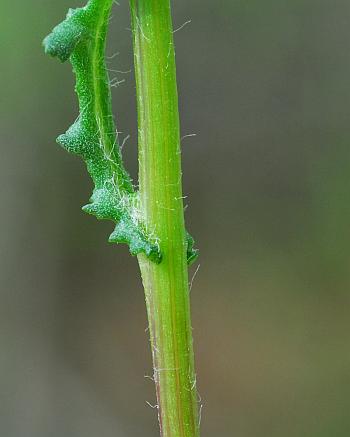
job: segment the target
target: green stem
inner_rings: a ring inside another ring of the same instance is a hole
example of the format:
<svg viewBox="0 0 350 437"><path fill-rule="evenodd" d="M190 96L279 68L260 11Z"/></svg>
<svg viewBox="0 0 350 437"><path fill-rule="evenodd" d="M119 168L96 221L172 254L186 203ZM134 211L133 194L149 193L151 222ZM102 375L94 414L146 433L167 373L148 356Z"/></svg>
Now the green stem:
<svg viewBox="0 0 350 437"><path fill-rule="evenodd" d="M139 175L141 208L147 232L157 236L163 258L160 264L153 263L142 254L138 257L144 285L149 322L160 427L162 437L199 437L197 396L190 315L187 257L187 241L184 223L181 171L180 137L175 60L170 4L170 0L130 0L134 46L137 93L139 141Z"/></svg>

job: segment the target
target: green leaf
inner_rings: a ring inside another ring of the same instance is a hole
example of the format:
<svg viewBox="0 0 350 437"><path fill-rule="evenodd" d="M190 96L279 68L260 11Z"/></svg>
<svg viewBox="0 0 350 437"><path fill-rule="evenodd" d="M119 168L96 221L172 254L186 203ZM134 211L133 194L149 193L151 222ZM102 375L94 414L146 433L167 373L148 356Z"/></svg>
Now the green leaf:
<svg viewBox="0 0 350 437"><path fill-rule="evenodd" d="M57 142L70 153L78 155L86 162L87 168L95 185L89 204L83 207L83 211L100 219L107 219L116 223L116 227L110 238L111 242L128 244L133 255L142 253L158 264L161 260L159 245L146 234L142 221L133 219L137 216L138 202L130 177L124 167L116 134L116 129L111 108L111 91L105 61L105 49L107 28L112 0L90 0L84 8L70 9L65 20L53 29L52 33L45 38L43 43L46 53L57 58L63 62L70 59L76 78L76 90L79 102L80 113L75 123L63 134L58 137Z"/></svg>
<svg viewBox="0 0 350 437"><path fill-rule="evenodd" d="M77 119L68 130L57 138L57 142L70 153L78 155L84 160L95 187L89 204L81 208L87 213L95 216L99 219L107 219L116 223L116 228L108 241L128 244L132 255L143 253L154 262L159 263L162 258L157 238L149 236L141 219L135 220L134 217L139 217L138 197L134 190L130 177L124 166L116 133L116 128L112 112L110 84L105 61L105 51L107 27L113 0L90 0L85 7L69 10L65 20L54 28L52 32L43 41L45 52L63 62L70 60L76 77L76 92L78 97L80 113ZM189 236L187 253L189 265L197 258L198 254L193 248L193 239Z"/></svg>

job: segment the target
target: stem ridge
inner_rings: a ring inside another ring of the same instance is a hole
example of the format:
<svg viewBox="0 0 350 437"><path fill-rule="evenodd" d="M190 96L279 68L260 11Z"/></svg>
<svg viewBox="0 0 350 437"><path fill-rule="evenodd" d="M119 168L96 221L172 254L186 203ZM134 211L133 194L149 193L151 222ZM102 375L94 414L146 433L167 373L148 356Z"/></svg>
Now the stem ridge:
<svg viewBox="0 0 350 437"><path fill-rule="evenodd" d="M193 249L193 239L185 232L183 204L181 159L180 150L180 130L174 44L171 15L170 0L130 0L134 53L135 75L136 79L139 137L139 165L140 196L142 212L148 225L156 230L162 243L163 260L161 264L155 265L142 255L138 257L145 291L150 333L161 437L199 437L199 421L190 309L190 301L187 262L196 258Z"/></svg>

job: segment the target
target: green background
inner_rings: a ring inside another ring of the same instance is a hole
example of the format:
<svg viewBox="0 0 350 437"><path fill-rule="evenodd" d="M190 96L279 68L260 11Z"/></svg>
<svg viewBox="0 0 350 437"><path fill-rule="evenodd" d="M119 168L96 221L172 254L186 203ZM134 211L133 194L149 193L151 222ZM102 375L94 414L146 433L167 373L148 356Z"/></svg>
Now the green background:
<svg viewBox="0 0 350 437"><path fill-rule="evenodd" d="M195 277L191 293L199 391L202 397L202 437L348 437L350 433L350 349L349 345L350 311L350 80L350 2L343 0L221 0L178 0L173 3L175 29L191 18L192 22L175 33L183 136L197 134L183 139L183 162L187 225L201 251L200 268ZM55 146L55 137L66 130L78 114L71 67L44 56L40 41L62 18L68 8L82 5L74 0L13 2L1 0L0 53L0 134L1 148L0 171L0 435L6 437L145 437L158 435L156 412L145 403L155 404L152 380L143 377L152 373L143 295L136 260L129 256L127 248L106 243L113 224L99 222L81 212L80 206L86 204L92 187L82 162ZM110 73L124 82L113 89L113 103L122 142L129 135L123 150L127 166L137 181L135 93L133 73ZM127 0L114 8L108 47L110 69L126 72L133 69ZM191 267L191 278L199 265Z"/></svg>

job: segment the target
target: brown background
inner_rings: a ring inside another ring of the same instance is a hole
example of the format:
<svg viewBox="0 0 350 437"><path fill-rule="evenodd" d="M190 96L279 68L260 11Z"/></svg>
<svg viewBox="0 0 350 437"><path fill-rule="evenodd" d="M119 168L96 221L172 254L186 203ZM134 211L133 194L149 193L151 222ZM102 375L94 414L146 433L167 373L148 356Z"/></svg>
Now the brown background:
<svg viewBox="0 0 350 437"><path fill-rule="evenodd" d="M350 2L343 0L221 0L178 0L173 3L176 29L189 19L193 22L176 33L182 135L198 134L183 140L184 192L188 195L187 224L201 251L200 266L191 292L199 390L203 401L202 437L346 437L350 436L349 394L350 372L349 338L350 182L349 106L350 100ZM1 118L0 123L1 158L0 163L0 435L6 437L145 437L158 435L156 413L145 402L155 403L152 382L143 376L152 373L142 288L136 261L129 256L127 248L107 245L111 224L99 222L81 212L92 190L83 164L57 147L53 140L76 119L77 110L70 67L42 55L41 40L64 15L69 6L81 6L76 0L29 0L22 2L2 0L0 35ZM114 107L122 140L130 133L124 152L127 165L136 180L135 95L133 73L116 75L126 82L113 89ZM111 69L133 70L127 0L115 7L107 53L120 52L110 63Z"/></svg>

